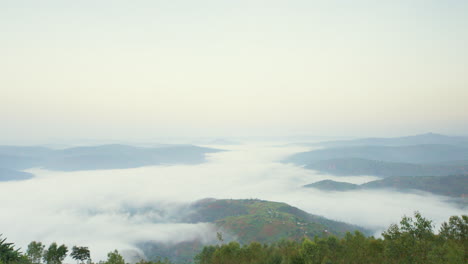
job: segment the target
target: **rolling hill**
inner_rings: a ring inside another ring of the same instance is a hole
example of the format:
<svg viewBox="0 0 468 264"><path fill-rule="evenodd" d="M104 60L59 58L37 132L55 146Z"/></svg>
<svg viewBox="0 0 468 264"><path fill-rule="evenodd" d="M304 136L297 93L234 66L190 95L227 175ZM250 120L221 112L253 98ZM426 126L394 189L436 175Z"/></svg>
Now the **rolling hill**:
<svg viewBox="0 0 468 264"><path fill-rule="evenodd" d="M318 182L306 185L303 187L312 188L328 191L342 191L372 189L391 189L399 191L407 191L416 190L428 192L434 194L460 198L468 196L468 175L454 175L450 176L431 176L409 177L390 177L374 181L359 185L328 180Z"/></svg>
<svg viewBox="0 0 468 264"><path fill-rule="evenodd" d="M221 151L217 149L201 147L190 145L164 145L148 148L113 144L115 145L108 145L68 148L66 149L53 149L41 147L0 146L0 167L10 172L37 167L52 170L68 171L85 170L112 169L121 169L164 164L198 164L205 161L205 154Z"/></svg>
<svg viewBox="0 0 468 264"><path fill-rule="evenodd" d="M83 170L110 169L121 169L164 164L198 164L205 161L205 154L220 151L216 149L200 147L191 145L174 145L152 148L135 147L124 145L104 145L102 146L80 147L58 150L44 159L42 165L45 169L66 171Z"/></svg>
<svg viewBox="0 0 468 264"><path fill-rule="evenodd" d="M32 178L33 178L34 175L30 173L19 171L9 169L1 168L0 169L0 182L5 181L13 181L26 180Z"/></svg>
<svg viewBox="0 0 468 264"><path fill-rule="evenodd" d="M41 147L0 146L0 167L16 169L25 169L33 167L42 167L54 170L74 170L82 167L90 169L101 166L113 168L124 167L135 167L147 165L183 163L196 164L204 161L204 154L221 151L216 149L201 147L190 145L164 145L149 148L115 144L109 145L77 147L62 149L52 149Z"/></svg>
<svg viewBox="0 0 468 264"><path fill-rule="evenodd" d="M212 222L224 230L234 233L240 242L244 243L254 241L265 243L276 241L281 238L287 237L291 239L301 239L305 236L311 237L323 235L324 229L330 234L341 236L350 230L361 229L358 227L331 220L318 216L309 214L299 209L283 203L255 200L204 200L192 205L193 212L186 218L190 222Z"/></svg>
<svg viewBox="0 0 468 264"><path fill-rule="evenodd" d="M234 240L244 244L254 241L262 243L272 243L283 239L299 241L305 237L323 236L334 235L341 237L348 231L359 230L368 234L368 231L360 227L324 218L320 216L309 214L295 207L282 203L252 199L246 200L226 200L206 199L194 203L187 209L189 213L178 221L189 223L196 223L203 222L212 223L214 227L213 231L222 233L223 241L212 240L210 244L225 243ZM204 244L199 239L175 244L165 244L148 241L142 242L137 245L150 259L154 259L167 257L178 263L190 262L197 251L201 250Z"/></svg>
<svg viewBox="0 0 468 264"><path fill-rule="evenodd" d="M468 160L464 161L441 162L421 164L397 162L390 162L357 158L340 158L336 159L311 161L303 167L339 176L367 175L371 175L383 177L400 176L441 176L461 174L468 174Z"/></svg>
<svg viewBox="0 0 468 264"><path fill-rule="evenodd" d="M427 145L395 146L367 146L341 147L321 149L296 154L286 159L286 162L290 162L301 165L307 165L314 161L347 158L353 158L391 162L406 163L437 163L453 161L468 160L468 147L462 146L448 145L431 144Z"/></svg>
<svg viewBox="0 0 468 264"><path fill-rule="evenodd" d="M449 136L440 134L432 133L426 133L417 135L400 137L386 138L381 138L375 137L350 140L346 140L328 141L311 144L307 145L315 145L327 147L350 146L378 145L385 146L394 146L417 145L437 144L450 145L461 145L468 146L468 137L454 136Z"/></svg>

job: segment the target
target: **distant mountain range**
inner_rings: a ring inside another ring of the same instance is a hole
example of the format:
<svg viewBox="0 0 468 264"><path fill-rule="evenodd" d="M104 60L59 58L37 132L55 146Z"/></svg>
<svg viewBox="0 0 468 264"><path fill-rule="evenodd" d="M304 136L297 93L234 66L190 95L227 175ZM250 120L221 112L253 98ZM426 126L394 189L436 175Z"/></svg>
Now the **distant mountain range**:
<svg viewBox="0 0 468 264"><path fill-rule="evenodd" d="M468 160L468 147L452 145L431 144L429 145L392 146L366 146L344 147L337 147L321 149L296 154L286 159L297 164L307 165L310 161L350 158L354 158L372 160L377 160L389 162L408 163L437 163Z"/></svg>
<svg viewBox="0 0 468 264"><path fill-rule="evenodd" d="M417 135L401 137L385 138L379 138L375 137L350 140L326 141L317 143L306 143L307 145L322 146L326 147L349 146L367 146L371 145L392 146L420 145L434 144L457 145L463 145L468 146L468 137L456 136L449 136L440 134L432 133L426 133Z"/></svg>
<svg viewBox="0 0 468 264"><path fill-rule="evenodd" d="M422 164L397 162L390 162L357 158L340 158L336 159L311 161L304 166L306 168L341 176L373 175L382 177L401 176L441 176L461 174L468 174L468 160L464 161L443 162Z"/></svg>
<svg viewBox="0 0 468 264"><path fill-rule="evenodd" d="M326 191L342 191L370 189L391 189L399 191L405 191L418 190L432 193L434 194L460 198L464 197L468 197L468 175L454 175L450 176L431 176L409 177L389 177L384 179L373 181L359 185L348 183L326 180L306 185L303 187L314 188Z"/></svg>
<svg viewBox="0 0 468 264"><path fill-rule="evenodd" d="M78 147L63 149L53 149L41 147L0 146L0 168L4 169L0 171L0 180L7 178L10 180L17 179L24 179L25 175L17 171L37 167L52 170L68 171L87 170L110 169L121 169L164 164L198 164L205 161L205 154L221 151L217 149L201 147L190 145L163 145L156 147L149 148L120 145L113 145L92 146L84 147Z"/></svg>
<svg viewBox="0 0 468 264"><path fill-rule="evenodd" d="M357 226L331 220L320 216L309 214L295 207L282 203L254 199L246 200L227 200L205 199L192 204L187 210L188 214L178 221L186 223L211 223L216 227L212 232L221 232L224 241L214 241L210 243L226 243L232 240L245 244L254 241L262 243L269 243L276 242L282 239L290 239L299 241L305 237L313 239L314 236L322 236L335 235L341 237L348 231L359 230L369 235L369 231ZM199 240L173 244L166 244L147 241L139 243L138 246L148 258L167 257L180 264L193 259L194 254L202 249L203 243Z"/></svg>
<svg viewBox="0 0 468 264"><path fill-rule="evenodd" d="M383 177L396 176L442 176L468 173L468 138L447 136L431 133L413 136L394 138L371 138L352 140L322 142L314 145L326 147L310 151L295 154L287 158L284 162L290 162L311 169L336 175L371 175Z"/></svg>

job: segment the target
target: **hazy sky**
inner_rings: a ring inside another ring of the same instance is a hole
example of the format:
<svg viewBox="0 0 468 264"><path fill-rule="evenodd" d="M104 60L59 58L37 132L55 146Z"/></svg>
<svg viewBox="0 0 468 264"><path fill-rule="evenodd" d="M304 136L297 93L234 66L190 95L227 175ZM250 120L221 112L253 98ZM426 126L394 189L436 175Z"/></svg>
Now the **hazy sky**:
<svg viewBox="0 0 468 264"><path fill-rule="evenodd" d="M258 135L389 135L414 134L428 131L452 134L468 134L468 114L466 103L468 90L468 1L461 0L323 1L223 1L219 0L205 1L126 1L2 0L0 6L0 125L3 143L72 138L142 139L170 136L235 136Z"/></svg>

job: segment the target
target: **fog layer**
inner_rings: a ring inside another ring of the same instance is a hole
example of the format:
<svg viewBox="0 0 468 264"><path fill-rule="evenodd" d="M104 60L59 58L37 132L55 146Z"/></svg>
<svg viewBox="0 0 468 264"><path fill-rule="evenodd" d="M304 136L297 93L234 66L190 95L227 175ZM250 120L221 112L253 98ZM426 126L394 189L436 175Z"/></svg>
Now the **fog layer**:
<svg viewBox="0 0 468 264"><path fill-rule="evenodd" d="M0 221L4 235L24 249L30 241L37 240L48 244L54 241L72 246L77 245L89 246L94 260L105 259L108 252L114 249L124 250L135 249L134 244L141 241L158 241L177 242L194 239L208 241L216 235L214 227L209 223L187 224L174 222L174 217L183 213L186 204L208 197L234 199L256 198L287 203L310 213L374 229L377 234L392 223L398 222L402 215L410 215L416 210L437 223L447 220L450 215L461 215L463 211L448 204L443 197L422 193L399 193L388 191L375 191L325 192L301 187L306 184L326 179L356 183L362 183L377 179L371 176L340 177L325 175L290 164L279 162L290 154L308 150L301 147L274 147L267 145L216 146L230 151L209 154L207 163L196 165L156 166L131 169L62 172L34 169L27 171L37 175L33 179L17 182L0 182L0 200L4 201Z"/></svg>

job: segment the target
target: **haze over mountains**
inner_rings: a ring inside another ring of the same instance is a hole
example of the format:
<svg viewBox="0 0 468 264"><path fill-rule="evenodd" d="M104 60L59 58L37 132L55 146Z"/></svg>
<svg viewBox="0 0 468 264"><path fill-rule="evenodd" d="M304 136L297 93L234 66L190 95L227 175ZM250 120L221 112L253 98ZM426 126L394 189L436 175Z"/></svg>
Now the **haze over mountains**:
<svg viewBox="0 0 468 264"><path fill-rule="evenodd" d="M41 168L51 170L69 171L88 170L119 169L132 168L155 165L194 164L198 164L205 161L205 154L220 151L212 148L207 148L190 145L163 145L149 148L115 144L109 145L77 147L62 149L54 149L43 147L11 146L0 146L0 180L20 180L31 178L32 174L17 171L32 168Z"/></svg>
<svg viewBox="0 0 468 264"><path fill-rule="evenodd" d="M453 137L429 133L415 136L395 138L373 138L344 141L336 141L313 144L317 146L325 146L323 148L293 155L285 160L304 167L338 175L372 175L384 177L391 176L438 176L468 173L468 142L466 137Z"/></svg>
<svg viewBox="0 0 468 264"><path fill-rule="evenodd" d="M350 140L324 141L316 143L303 143L312 146L317 145L326 147L341 146L355 146L372 145L395 146L418 145L436 144L459 145L468 145L468 137L464 136L450 136L434 133L425 133L416 135L399 137L387 138L381 138L375 137L358 139Z"/></svg>
<svg viewBox="0 0 468 264"><path fill-rule="evenodd" d="M32 240L50 242L60 240L70 244L77 243L89 245L97 259L104 259L108 251L116 247L130 256L154 259L160 256L183 262L188 260L205 245L219 243L215 233L221 232L225 241L239 241L245 244L252 241L269 242L283 238L299 240L304 236L331 234L342 236L346 231L361 230L367 234L377 235L405 214L411 214L417 210L439 223L451 215L459 215L467 210L463 199L452 202L465 193L467 176L461 173L457 176L447 176L452 172L463 171L465 146L445 144L386 146L379 145L334 147L310 150L310 146L297 146L264 142L207 147L188 145L161 145L149 148L126 145L106 145L60 149L4 146L0 148L0 164L10 167L3 170L8 177L17 181L0 182L0 199L6 199L15 193L24 192L29 195L20 196L4 207L6 214L0 221L1 226L10 226L9 236L24 247ZM300 166L317 162L336 162L329 157L346 160L348 167L325 167L318 171L311 166ZM410 163L392 162L403 157L424 163ZM389 177L394 174L404 174L404 178ZM430 177L421 177L423 173L435 173ZM326 174L327 168L340 173ZM34 222L26 216L35 214ZM373 172L365 164L372 164ZM378 157L386 161L369 159ZM432 177L437 173L444 176Z"/></svg>
<svg viewBox="0 0 468 264"><path fill-rule="evenodd" d="M416 245L403 261L397 253L391 263L430 263L419 246L442 245L430 254L441 258L459 256L468 250L460 243L419 243L418 239L384 243L378 238L389 226L418 211L433 222L435 230L452 216L466 214L468 207L465 188L468 171L468 1L408 0L307 1L147 0L142 1L104 0L65 1L59 0L0 1L0 212L0 250L3 236L24 251L32 241L89 247L94 264L104 260L116 249L124 255L154 260L159 256L191 262L186 250L213 243L220 244L217 233L222 233L226 242L260 240L267 243L281 238L299 240L308 235L341 235L356 228L376 237L368 240L361 235L323 241L354 255L362 255L359 249L371 247L384 255L398 246ZM277 250L279 258L260 258L250 263L301 263L301 259L288 257L309 254L315 258L303 258L303 263L346 263L355 258L317 258L318 239L290 249L295 252L283 258L284 250ZM243 264L241 258L223 259L232 264ZM269 248L256 244L258 252L269 254ZM0 264L16 264L3 259L0 255ZM372 263L386 263L380 258L373 258ZM347 248L342 241L355 239ZM70 257L64 262L74 263Z"/></svg>
<svg viewBox="0 0 468 264"><path fill-rule="evenodd" d="M417 177L413 176L388 177L380 180L376 180L361 184L354 184L329 180L325 180L306 185L303 187L312 188L317 188L321 190L332 191L345 191L361 189L392 189L400 191L407 191L418 190L428 192L439 195L461 198L468 196L468 175L453 175L449 176L421 176Z"/></svg>

